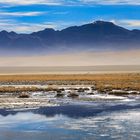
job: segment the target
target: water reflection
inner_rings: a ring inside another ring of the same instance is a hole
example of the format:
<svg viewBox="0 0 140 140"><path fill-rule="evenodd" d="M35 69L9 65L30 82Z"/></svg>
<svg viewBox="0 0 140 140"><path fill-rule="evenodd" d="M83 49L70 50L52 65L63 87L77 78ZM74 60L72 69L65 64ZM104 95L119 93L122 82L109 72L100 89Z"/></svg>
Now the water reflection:
<svg viewBox="0 0 140 140"><path fill-rule="evenodd" d="M0 118L0 140L39 140L56 140L54 139L61 140L91 140L95 139L99 140L106 139L104 140L117 139L133 139L137 140L140 136L140 104L135 102L133 103L115 103L111 102L105 103L101 103L96 102L95 104L77 105L66 105L54 107L35 109L37 110L16 111L0 110L1 113Z"/></svg>
<svg viewBox="0 0 140 140"><path fill-rule="evenodd" d="M0 109L0 113L2 116L6 116L10 114L13 115L14 115L20 112L31 112L35 114L39 114L43 115L47 117L52 117L56 115L62 115L73 118L77 118L86 117L95 116L99 114L99 113L106 112L111 112L125 110L130 109L128 110L134 109L138 109L140 108L140 104L139 101L129 102L105 102L102 101L98 102L91 103L77 104L72 104L56 106L46 107L41 107L37 109L20 110L16 111L17 110L10 110Z"/></svg>

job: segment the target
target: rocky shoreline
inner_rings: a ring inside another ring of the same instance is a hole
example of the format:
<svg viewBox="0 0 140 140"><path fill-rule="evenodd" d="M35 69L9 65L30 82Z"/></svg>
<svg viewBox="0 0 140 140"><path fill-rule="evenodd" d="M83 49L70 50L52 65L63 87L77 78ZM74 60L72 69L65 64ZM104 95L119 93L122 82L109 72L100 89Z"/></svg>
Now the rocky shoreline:
<svg viewBox="0 0 140 140"><path fill-rule="evenodd" d="M25 85L20 87L20 85L15 85L17 86L11 86L10 88L6 86L5 89L3 86L3 93L1 90L0 95L0 108L3 109L26 109L43 107L54 106L59 105L60 101L62 104L67 103L72 103L73 101L78 102L86 102L105 101L123 101L123 100L127 101L131 98L132 99L136 97L140 97L140 92L135 90L114 90L116 89L110 90L98 90L94 87L96 86L78 85L57 85L49 86L45 85L43 86L39 85L35 87L31 85Z"/></svg>
<svg viewBox="0 0 140 140"><path fill-rule="evenodd" d="M130 74L87 74L79 75L81 74L71 75L0 75L0 108L14 109L17 108L19 109L24 108L36 108L44 106L52 106L59 105L60 102L64 103L76 101L77 102L92 102L102 100L108 101L124 100L126 101L132 98L140 97L140 73Z"/></svg>

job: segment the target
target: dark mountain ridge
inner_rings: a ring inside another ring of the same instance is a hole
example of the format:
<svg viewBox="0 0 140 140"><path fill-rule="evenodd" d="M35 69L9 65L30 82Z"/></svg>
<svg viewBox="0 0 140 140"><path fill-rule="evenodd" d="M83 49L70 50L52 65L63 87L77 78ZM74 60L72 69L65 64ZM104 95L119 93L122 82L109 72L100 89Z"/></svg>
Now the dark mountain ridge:
<svg viewBox="0 0 140 140"><path fill-rule="evenodd" d="M56 30L49 28L47 28L41 31L30 33L32 34L19 34L13 31L12 32L2 31L0 33L0 49L3 50L22 51L32 52L35 50L39 51L43 50L44 52L44 49L46 53L50 51L55 52L59 51L80 50L94 50L115 49L124 50L122 49L140 48L140 30L129 30L122 27L118 26L111 22L101 21L98 21L80 26L74 26L58 31L60 30Z"/></svg>

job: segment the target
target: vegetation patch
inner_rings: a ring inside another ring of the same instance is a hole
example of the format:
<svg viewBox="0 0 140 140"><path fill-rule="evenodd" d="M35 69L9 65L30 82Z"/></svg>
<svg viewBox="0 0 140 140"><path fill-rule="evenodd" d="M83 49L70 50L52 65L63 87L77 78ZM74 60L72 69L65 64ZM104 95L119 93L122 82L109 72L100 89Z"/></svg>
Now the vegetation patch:
<svg viewBox="0 0 140 140"><path fill-rule="evenodd" d="M19 98L29 98L30 97L29 94L25 93L21 93L19 96Z"/></svg>
<svg viewBox="0 0 140 140"><path fill-rule="evenodd" d="M75 93L70 93L68 96L68 97L73 98L77 98L79 95Z"/></svg>
<svg viewBox="0 0 140 140"><path fill-rule="evenodd" d="M57 93L56 96L57 98L61 98L65 96L64 95L63 93Z"/></svg>

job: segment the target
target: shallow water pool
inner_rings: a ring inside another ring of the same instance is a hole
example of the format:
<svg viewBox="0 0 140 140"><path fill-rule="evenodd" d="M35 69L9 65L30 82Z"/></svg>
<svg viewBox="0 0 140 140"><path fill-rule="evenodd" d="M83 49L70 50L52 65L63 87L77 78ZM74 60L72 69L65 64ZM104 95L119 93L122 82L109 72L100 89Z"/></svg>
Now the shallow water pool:
<svg viewBox="0 0 140 140"><path fill-rule="evenodd" d="M113 139L120 140L127 140L131 139L138 140L140 137L140 105L139 101L131 102L105 102L102 101L98 102L82 104L75 104L63 105L59 106L35 109L16 111L18 110L6 110L0 109L0 140L94 140L109 140Z"/></svg>

